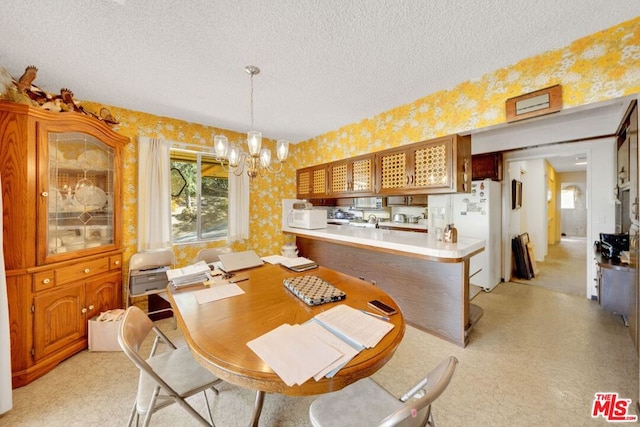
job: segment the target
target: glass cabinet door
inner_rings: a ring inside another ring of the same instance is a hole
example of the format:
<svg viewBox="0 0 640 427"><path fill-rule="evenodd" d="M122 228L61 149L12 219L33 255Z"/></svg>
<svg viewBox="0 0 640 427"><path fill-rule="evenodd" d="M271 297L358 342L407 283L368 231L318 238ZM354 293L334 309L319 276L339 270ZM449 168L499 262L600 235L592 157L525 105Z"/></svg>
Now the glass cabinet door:
<svg viewBox="0 0 640 427"><path fill-rule="evenodd" d="M48 200L46 236L49 256L93 248L98 248L114 244L114 194L115 176L114 149L89 134L81 132L48 132Z"/></svg>

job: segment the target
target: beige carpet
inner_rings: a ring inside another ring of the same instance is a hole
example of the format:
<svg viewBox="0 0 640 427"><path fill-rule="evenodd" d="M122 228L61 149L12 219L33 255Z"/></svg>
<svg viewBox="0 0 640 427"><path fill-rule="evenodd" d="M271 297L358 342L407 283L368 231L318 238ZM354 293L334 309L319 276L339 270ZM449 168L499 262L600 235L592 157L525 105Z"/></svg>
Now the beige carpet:
<svg viewBox="0 0 640 427"><path fill-rule="evenodd" d="M535 277L529 280L513 277L512 281L519 283L536 286L567 294L576 295L586 297L586 259L587 243L585 238L577 237L563 237L560 241L555 244L548 246L548 252L544 262L536 262L538 272Z"/></svg>

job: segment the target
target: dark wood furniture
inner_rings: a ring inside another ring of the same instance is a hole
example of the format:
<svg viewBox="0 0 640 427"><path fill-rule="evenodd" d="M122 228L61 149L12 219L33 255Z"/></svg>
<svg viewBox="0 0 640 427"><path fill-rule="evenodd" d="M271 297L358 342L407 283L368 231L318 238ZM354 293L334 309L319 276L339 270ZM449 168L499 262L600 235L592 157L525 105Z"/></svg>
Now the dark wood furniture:
<svg viewBox="0 0 640 427"><path fill-rule="evenodd" d="M489 153L474 155L472 157L472 181L490 179L496 181L503 181L503 164L502 153L498 152L499 153Z"/></svg>
<svg viewBox="0 0 640 427"><path fill-rule="evenodd" d="M103 311L122 306L121 151L128 139L115 133L101 121L76 112L54 113L16 103L0 102L0 170L3 194L3 239L9 308L12 378L14 387L25 385L48 372L65 359L87 347L88 320Z"/></svg>
<svg viewBox="0 0 640 427"><path fill-rule="evenodd" d="M398 196L387 196L387 206L427 206L428 197L425 193L420 195Z"/></svg>
<svg viewBox="0 0 640 427"><path fill-rule="evenodd" d="M278 393L295 396L324 393L340 389L362 378L372 375L389 361L402 339L405 330L404 315L400 311L389 319L395 326L375 348L363 350L332 378L324 378L319 381L310 380L301 385L289 387L245 344L285 323L293 325L303 323L336 304L345 304L358 309L368 309L367 302L373 299L378 299L396 308L398 304L381 289L348 275L323 267L304 273L294 273L279 266L266 264L257 268L236 272L236 278L248 277L249 280L237 283L246 293L237 296L199 305L191 291L204 288L199 286L176 290L169 286L167 290L176 318L196 359L220 378L236 385L258 391L251 425L257 425L265 392ZM324 278L347 294L347 298L339 303L333 303L312 307L307 305L283 286L283 278L311 274Z"/></svg>
<svg viewBox="0 0 640 427"><path fill-rule="evenodd" d="M306 167L296 171L296 197L300 199L337 199L347 197L372 196L410 196L443 193L466 192L470 191L472 167L471 154L471 140L469 136L450 135L425 141L323 164Z"/></svg>

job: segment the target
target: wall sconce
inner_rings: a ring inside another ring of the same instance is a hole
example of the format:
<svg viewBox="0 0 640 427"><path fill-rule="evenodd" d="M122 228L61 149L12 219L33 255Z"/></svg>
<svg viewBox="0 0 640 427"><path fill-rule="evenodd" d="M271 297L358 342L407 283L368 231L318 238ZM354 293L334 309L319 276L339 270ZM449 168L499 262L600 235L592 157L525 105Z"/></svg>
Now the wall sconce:
<svg viewBox="0 0 640 427"><path fill-rule="evenodd" d="M625 182L627 175L623 165L618 173L618 178L620 182L620 184L623 184Z"/></svg>

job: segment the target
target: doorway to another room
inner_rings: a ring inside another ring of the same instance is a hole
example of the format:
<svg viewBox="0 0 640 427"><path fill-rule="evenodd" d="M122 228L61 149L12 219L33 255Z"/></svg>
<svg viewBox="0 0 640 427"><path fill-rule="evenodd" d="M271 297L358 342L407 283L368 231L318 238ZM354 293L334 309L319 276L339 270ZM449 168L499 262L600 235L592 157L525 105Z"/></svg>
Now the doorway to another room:
<svg viewBox="0 0 640 427"><path fill-rule="evenodd" d="M588 297L585 287L587 280L587 252L590 246L587 242L587 154L575 151L572 144L568 144L563 148L566 153L559 153L552 157L536 157L540 154L529 157L525 149L520 160L509 162L507 169L510 178L522 182L523 194L522 208L511 211L510 219L512 236L526 231L533 245L535 256L535 266L534 277L527 279L514 275L511 280L513 282L542 287L561 293Z"/></svg>

